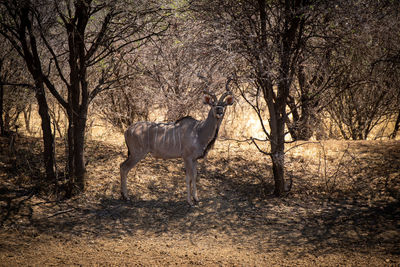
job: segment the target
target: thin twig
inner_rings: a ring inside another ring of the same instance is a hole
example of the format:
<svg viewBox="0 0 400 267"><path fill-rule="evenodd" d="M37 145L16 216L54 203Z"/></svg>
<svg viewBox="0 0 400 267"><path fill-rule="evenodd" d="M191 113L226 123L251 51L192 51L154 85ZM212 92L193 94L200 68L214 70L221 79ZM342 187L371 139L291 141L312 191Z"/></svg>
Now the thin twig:
<svg viewBox="0 0 400 267"><path fill-rule="evenodd" d="M67 213L73 211L74 209L72 208L70 209L59 211L47 217L49 218L60 215L61 214Z"/></svg>
<svg viewBox="0 0 400 267"><path fill-rule="evenodd" d="M264 151L259 147L255 141L256 140L257 140L259 139L251 138L252 143L254 144L259 151L260 152L264 154L265 155L271 156L272 154L273 153L269 153Z"/></svg>
<svg viewBox="0 0 400 267"><path fill-rule="evenodd" d="M286 150L285 154L286 153L293 149L306 144L321 144L321 142L317 141L318 142L311 141L307 141L309 142L305 142L300 144L296 144L296 145L292 147L287 150ZM294 141L292 142L284 142L287 143L291 143L296 142Z"/></svg>

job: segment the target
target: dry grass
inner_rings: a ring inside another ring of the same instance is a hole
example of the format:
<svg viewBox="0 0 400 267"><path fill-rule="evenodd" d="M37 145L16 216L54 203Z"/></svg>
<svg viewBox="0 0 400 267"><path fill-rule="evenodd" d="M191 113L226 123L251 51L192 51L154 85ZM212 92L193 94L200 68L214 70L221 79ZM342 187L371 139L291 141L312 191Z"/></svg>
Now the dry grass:
<svg viewBox="0 0 400 267"><path fill-rule="evenodd" d="M201 200L197 207L191 208L186 204L183 163L179 160L157 160L147 156L129 175L128 188L132 201L121 202L119 192L119 165L127 153L119 133L106 135L100 132L100 137L87 143L86 152L88 163L87 192L70 200L57 201L43 188L39 139L20 136L16 144L16 155L10 154L7 148L7 139L0 139L0 224L0 266L33 265L137 265L144 266L185 265L226 266L307 265L335 266L339 265L376 266L400 264L400 216L399 199L400 177L400 141L360 141L354 142L334 141L294 144L287 154L287 175L293 178L293 189L287 197L278 199L271 196L272 186L270 160L262 156L251 145L219 140L207 159L199 163L199 193Z"/></svg>

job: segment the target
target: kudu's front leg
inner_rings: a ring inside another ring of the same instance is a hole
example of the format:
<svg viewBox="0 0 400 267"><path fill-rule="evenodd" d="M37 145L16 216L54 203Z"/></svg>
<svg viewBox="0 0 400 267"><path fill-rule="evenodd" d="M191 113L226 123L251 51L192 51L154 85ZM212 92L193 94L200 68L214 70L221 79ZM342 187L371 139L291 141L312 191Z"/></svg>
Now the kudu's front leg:
<svg viewBox="0 0 400 267"><path fill-rule="evenodd" d="M193 175L192 176L192 192L193 198L195 202L199 202L199 199L197 193L197 188L196 184L197 180L197 161L194 161L192 167L192 171Z"/></svg>
<svg viewBox="0 0 400 267"><path fill-rule="evenodd" d="M194 206L193 199L197 202L199 201L197 194L196 179L197 174L196 167L196 162L191 159L185 159L184 162L185 162L186 176L187 196L187 200L189 204L189 205Z"/></svg>

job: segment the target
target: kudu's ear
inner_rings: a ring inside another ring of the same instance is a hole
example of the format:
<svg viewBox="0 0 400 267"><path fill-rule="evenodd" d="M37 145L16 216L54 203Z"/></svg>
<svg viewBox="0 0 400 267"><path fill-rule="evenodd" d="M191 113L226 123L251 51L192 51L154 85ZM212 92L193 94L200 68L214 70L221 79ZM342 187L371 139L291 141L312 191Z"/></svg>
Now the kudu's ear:
<svg viewBox="0 0 400 267"><path fill-rule="evenodd" d="M226 97L225 101L226 105L232 105L234 102L234 97L231 95L230 95Z"/></svg>
<svg viewBox="0 0 400 267"><path fill-rule="evenodd" d="M214 105L214 99L209 95L205 95L204 94L203 99L204 104L213 105Z"/></svg>

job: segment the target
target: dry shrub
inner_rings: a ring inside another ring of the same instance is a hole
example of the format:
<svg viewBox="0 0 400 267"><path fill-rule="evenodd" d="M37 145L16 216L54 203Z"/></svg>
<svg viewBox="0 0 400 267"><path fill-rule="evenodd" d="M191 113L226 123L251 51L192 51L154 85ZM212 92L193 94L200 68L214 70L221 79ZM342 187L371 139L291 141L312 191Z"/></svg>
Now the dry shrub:
<svg viewBox="0 0 400 267"><path fill-rule="evenodd" d="M306 142L299 148L291 150L288 154L287 168L289 173L292 173L296 177L295 194L306 195L315 198L320 198L328 200L333 200L346 199L356 201L361 200L369 203L385 200L392 198L398 199L398 192L400 177L398 170L399 163L393 164L393 160L400 154L394 150L399 146L393 141L380 142L362 141L337 141L331 140L322 142Z"/></svg>

